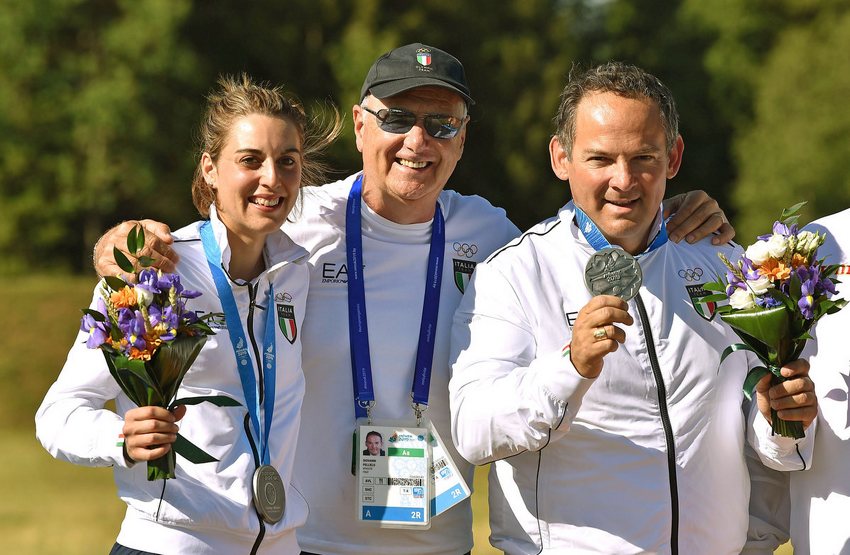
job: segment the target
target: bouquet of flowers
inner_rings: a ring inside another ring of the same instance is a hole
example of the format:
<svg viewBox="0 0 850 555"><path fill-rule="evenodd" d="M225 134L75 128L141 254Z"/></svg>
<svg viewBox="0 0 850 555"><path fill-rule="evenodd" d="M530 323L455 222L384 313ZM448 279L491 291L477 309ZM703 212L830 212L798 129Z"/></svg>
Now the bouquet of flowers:
<svg viewBox="0 0 850 555"><path fill-rule="evenodd" d="M722 354L721 362L731 353L740 350L753 351L764 365L750 370L744 384L744 392L750 399L758 380L771 373L771 386L786 380L779 372L783 365L800 357L814 324L824 315L835 313L845 306L847 300L830 298L835 292L837 265L824 265L824 260L817 259L817 251L825 239L826 235L798 230L797 221L804 202L783 210L780 220L774 223L772 233L758 237L758 241L747 248L743 257L735 263L720 255L728 269L725 277L704 286L707 290L724 292L706 297L708 301L723 301L728 299L728 304L717 309L722 319L732 328L743 342L729 347ZM771 408L772 430L782 436L798 438L805 437L802 423L798 421L782 421Z"/></svg>
<svg viewBox="0 0 850 555"><path fill-rule="evenodd" d="M151 268L152 258L137 255L145 244L144 229L137 225L127 238L128 253L138 261L139 269L118 249L114 248L114 258L123 271L136 275L136 284L119 277L104 277L96 310L84 309L80 330L88 331L87 347L102 350L111 374L125 394L138 406L157 406L172 410L177 406L210 402L218 406L239 406L239 402L227 396L210 396L176 399L176 394L184 376L200 352L208 336L214 333L204 320L219 314L211 314L201 317L186 308L186 300L198 297L200 293L184 289L177 274L166 274ZM147 462L147 480L175 478L176 452L194 464L217 461L179 434L171 450L161 458Z"/></svg>

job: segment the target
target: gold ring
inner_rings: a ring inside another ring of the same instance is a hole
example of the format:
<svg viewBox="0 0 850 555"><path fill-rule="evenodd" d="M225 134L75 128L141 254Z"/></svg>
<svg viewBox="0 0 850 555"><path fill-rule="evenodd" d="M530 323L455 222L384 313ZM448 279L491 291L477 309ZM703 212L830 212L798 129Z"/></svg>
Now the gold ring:
<svg viewBox="0 0 850 555"><path fill-rule="evenodd" d="M593 332L593 336L597 341L601 340L606 339L608 338L607 333L604 327L597 327L599 328L595 328Z"/></svg>

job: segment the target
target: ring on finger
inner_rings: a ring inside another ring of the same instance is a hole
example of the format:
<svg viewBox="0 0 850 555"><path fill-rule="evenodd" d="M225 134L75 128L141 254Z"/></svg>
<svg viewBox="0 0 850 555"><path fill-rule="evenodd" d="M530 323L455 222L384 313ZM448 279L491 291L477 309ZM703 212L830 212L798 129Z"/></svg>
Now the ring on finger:
<svg viewBox="0 0 850 555"><path fill-rule="evenodd" d="M603 327L596 327L593 332L593 336L597 342L598 341L608 339L607 330Z"/></svg>

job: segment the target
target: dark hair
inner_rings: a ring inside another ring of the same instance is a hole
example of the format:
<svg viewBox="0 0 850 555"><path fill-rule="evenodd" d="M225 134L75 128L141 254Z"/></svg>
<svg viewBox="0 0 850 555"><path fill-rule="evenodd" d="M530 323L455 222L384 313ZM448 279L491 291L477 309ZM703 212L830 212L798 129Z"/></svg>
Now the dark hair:
<svg viewBox="0 0 850 555"><path fill-rule="evenodd" d="M334 107L332 117L326 122L319 118L308 118L302 103L295 97L285 92L282 87L256 82L248 75L244 73L237 76L221 76L218 81L218 88L208 95L206 108L199 130L199 158L205 151L216 163L228 139L231 128L236 120L249 115L256 114L289 120L297 126L303 148L302 177L301 186L323 184L327 166L316 157L337 138L342 128L342 121L338 112ZM216 200L216 193L212 186L205 181L199 160L192 183L193 203L203 218L209 218L209 206Z"/></svg>
<svg viewBox="0 0 850 555"><path fill-rule="evenodd" d="M371 431L367 433L366 437L367 441L369 437L372 436L377 436L381 441L382 443L383 439L382 436L379 432L375 431Z"/></svg>
<svg viewBox="0 0 850 555"><path fill-rule="evenodd" d="M608 62L585 70L577 65L573 66L567 84L561 94L560 106L554 119L556 126L556 135L570 160L576 131L576 119L578 107L583 98L592 93L610 92L622 97L633 99L647 99L656 102L660 110L668 151L672 149L678 136L679 117L671 91L656 77L636 66L618 62Z"/></svg>

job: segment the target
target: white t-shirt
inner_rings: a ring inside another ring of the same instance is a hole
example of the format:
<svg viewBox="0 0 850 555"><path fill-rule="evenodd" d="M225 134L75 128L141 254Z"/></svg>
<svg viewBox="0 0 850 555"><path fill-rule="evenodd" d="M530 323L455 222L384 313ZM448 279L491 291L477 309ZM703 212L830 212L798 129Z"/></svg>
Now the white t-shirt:
<svg viewBox="0 0 850 555"><path fill-rule="evenodd" d="M302 550L327 555L369 554L454 555L467 552L472 548L471 511L468 500L433 519L429 530L380 529L356 520L355 503L356 478L351 474L352 444L355 421L348 327L345 209L355 175L345 180L304 191L302 208L294 223L283 226L295 241L309 250L310 288L307 312L301 334L306 387L293 484L306 497L310 510L307 524L297 531ZM371 415L376 419L413 419L410 394L418 340L432 223L401 225L382 218L363 203L361 207L365 290L371 359L376 404ZM432 420L468 481L472 479L472 467L458 455L451 444L448 398L450 326L473 266L520 233L503 212L481 198L444 190L438 199L446 223L446 246L428 411L424 415Z"/></svg>

